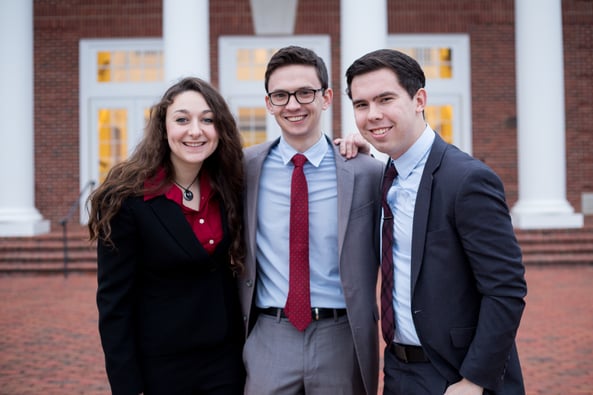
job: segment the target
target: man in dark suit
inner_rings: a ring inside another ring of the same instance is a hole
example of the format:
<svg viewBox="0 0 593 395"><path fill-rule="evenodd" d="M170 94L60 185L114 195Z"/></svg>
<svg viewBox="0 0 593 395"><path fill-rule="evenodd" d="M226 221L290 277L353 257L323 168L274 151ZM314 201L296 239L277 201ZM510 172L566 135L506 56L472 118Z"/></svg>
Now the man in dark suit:
<svg viewBox="0 0 593 395"><path fill-rule="evenodd" d="M384 206L382 276L382 329L386 344L384 370L385 375L384 394L410 395L419 394L525 394L515 339L524 307L526 288L521 252L514 234L501 180L489 167L445 142L428 126L424 118L427 96L424 73L414 59L396 50L378 50L367 54L356 60L346 71L347 92L353 104L357 127L364 138L378 150L389 155L385 176L383 202ZM387 179L391 173L396 179Z"/></svg>
<svg viewBox="0 0 593 395"><path fill-rule="evenodd" d="M282 129L282 135L279 139L246 149L244 158L246 179L245 206L246 251L245 270L240 282L240 298L248 335L243 353L247 374L245 395L290 394L324 395L328 394L377 395L379 369L378 312L376 300L376 285L379 257L380 186L382 174L382 163L364 154L352 160L345 159L321 130L321 113L331 105L333 92L328 86L328 75L323 60L310 50L298 47L288 47L280 50L270 60L266 73L266 105ZM300 154L308 158L303 168L308 186L308 214L303 215L309 219L308 253L310 273L306 280L310 293L307 313L310 323L300 326L286 307L289 295L293 290L293 263L289 253L293 243L290 233L291 179L294 167L291 158Z"/></svg>

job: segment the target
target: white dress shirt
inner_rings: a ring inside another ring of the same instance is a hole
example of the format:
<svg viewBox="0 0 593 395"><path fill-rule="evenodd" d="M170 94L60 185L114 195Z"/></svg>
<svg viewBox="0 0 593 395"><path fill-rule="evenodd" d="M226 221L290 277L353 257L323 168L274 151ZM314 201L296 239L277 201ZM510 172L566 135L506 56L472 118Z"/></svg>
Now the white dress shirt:
<svg viewBox="0 0 593 395"><path fill-rule="evenodd" d="M258 270L256 294L256 306L261 308L285 306L289 284L289 231L291 179L293 168L291 158L298 152L281 137L278 145L272 148L264 162L260 182L257 209L257 226L256 235ZM335 157L326 137L322 135L319 141L304 153L308 160L304 166L304 172L307 179L309 198L309 238L311 306L323 308L346 308L338 270L337 186Z"/></svg>
<svg viewBox="0 0 593 395"><path fill-rule="evenodd" d="M387 201L393 213L394 238L393 249L394 275L394 284L393 297L395 325L395 342L410 345L421 345L412 319L411 304L411 254L413 217L418 189L425 165L435 137L435 132L427 125L423 133L415 143L398 159L393 161L398 174L387 194Z"/></svg>

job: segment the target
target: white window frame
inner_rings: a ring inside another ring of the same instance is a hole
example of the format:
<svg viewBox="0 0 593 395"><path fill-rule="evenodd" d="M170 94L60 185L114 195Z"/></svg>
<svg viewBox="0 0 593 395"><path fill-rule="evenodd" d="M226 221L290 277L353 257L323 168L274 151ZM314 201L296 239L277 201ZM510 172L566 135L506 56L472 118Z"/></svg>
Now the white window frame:
<svg viewBox="0 0 593 395"><path fill-rule="evenodd" d="M98 172L97 157L97 146L96 125L92 123L96 116L92 111L99 102L107 107L116 107L124 102L132 103L129 108L139 109L139 104L155 103L163 92L166 86L165 81L153 82L108 82L102 83L97 81L97 53L103 51L163 51L163 40L159 38L139 38L135 39L82 39L79 43L79 142L79 175L80 191L90 181L97 181ZM128 131L129 141L128 149L133 151L134 143L138 143L138 120L128 119L129 127ZM84 203L91 191L87 191L81 198L80 217L81 224L85 224L88 220L88 214Z"/></svg>

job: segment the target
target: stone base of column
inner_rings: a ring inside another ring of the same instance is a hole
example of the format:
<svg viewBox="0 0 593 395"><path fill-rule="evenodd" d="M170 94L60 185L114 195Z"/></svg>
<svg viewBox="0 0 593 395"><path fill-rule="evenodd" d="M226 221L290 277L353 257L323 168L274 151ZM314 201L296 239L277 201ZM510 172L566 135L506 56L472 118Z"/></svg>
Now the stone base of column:
<svg viewBox="0 0 593 395"><path fill-rule="evenodd" d="M533 201L527 202L523 201L519 201L511 211L512 222L514 227L520 229L557 229L580 228L584 227L584 215L580 213L574 213L574 209L565 201Z"/></svg>
<svg viewBox="0 0 593 395"><path fill-rule="evenodd" d="M575 213L573 214L559 214L555 215L551 214L512 214L512 222L514 227L520 229L557 229L582 228L584 223L584 216L581 214Z"/></svg>
<svg viewBox="0 0 593 395"><path fill-rule="evenodd" d="M50 220L41 220L34 222L22 222L4 223L0 223L0 237L28 237L43 234L49 233L50 229Z"/></svg>
<svg viewBox="0 0 593 395"><path fill-rule="evenodd" d="M26 237L49 233L50 229L50 221L43 219L37 210L33 208L34 209L0 209L0 237Z"/></svg>

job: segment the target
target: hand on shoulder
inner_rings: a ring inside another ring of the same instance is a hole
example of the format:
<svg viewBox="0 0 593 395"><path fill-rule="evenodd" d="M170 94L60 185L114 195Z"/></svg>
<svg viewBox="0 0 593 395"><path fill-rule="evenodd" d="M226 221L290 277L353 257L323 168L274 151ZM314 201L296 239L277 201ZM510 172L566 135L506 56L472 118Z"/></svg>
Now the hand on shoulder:
<svg viewBox="0 0 593 395"><path fill-rule="evenodd" d="M342 138L338 138L334 139L334 144L338 146L340 150L340 154L348 159L356 157L359 152L363 154L370 154L370 144L362 137L360 133L356 132L357 133L352 133Z"/></svg>

